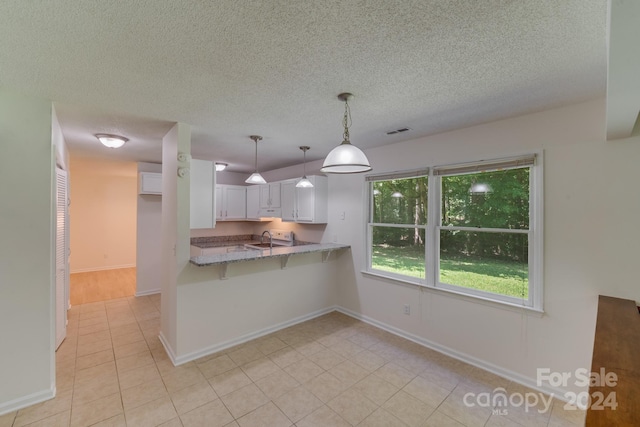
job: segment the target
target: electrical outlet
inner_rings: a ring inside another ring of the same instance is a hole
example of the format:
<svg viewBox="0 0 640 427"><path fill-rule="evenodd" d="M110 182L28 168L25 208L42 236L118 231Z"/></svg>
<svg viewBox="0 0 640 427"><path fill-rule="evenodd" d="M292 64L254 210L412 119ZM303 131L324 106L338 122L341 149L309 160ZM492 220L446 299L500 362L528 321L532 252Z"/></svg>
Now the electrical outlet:
<svg viewBox="0 0 640 427"><path fill-rule="evenodd" d="M406 315L410 315L410 306L409 304L405 304L404 307L404 314Z"/></svg>

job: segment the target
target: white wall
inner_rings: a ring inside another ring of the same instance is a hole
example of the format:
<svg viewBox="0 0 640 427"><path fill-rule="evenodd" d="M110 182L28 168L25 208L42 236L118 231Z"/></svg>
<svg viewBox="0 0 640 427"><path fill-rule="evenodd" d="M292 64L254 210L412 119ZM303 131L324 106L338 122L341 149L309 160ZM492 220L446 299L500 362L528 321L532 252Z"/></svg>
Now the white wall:
<svg viewBox="0 0 640 427"><path fill-rule="evenodd" d="M522 382L535 383L537 368L549 368L553 371L573 372L580 367L590 368L598 293L640 301L636 264L640 231L634 224L640 215L640 198L636 195L640 172L636 162L640 157L640 138L616 142L604 142L605 101L598 100L500 121L366 151L375 173L499 157L544 149L544 303L545 314L540 316L435 291L360 274L364 266L364 175L330 176L330 212L347 211L344 222L331 216L326 235L338 234L338 241L352 245L354 265L342 265L344 277L352 277L338 285L338 302L347 310L390 327L484 367ZM402 306L411 303L411 316L403 315ZM566 388L576 391L582 390L570 382Z"/></svg>
<svg viewBox="0 0 640 427"><path fill-rule="evenodd" d="M236 172L226 171L222 171L216 172L216 184L239 185L245 186L248 185L244 182L249 175L250 174Z"/></svg>
<svg viewBox="0 0 640 427"><path fill-rule="evenodd" d="M69 180L71 204L69 208L70 216L70 268L72 273L134 267L136 266L136 215L137 193L137 164L132 162L71 156Z"/></svg>
<svg viewBox="0 0 640 427"><path fill-rule="evenodd" d="M229 264L227 268L227 280L220 280L220 266L198 267L187 263L181 271L181 284L178 288L178 350L175 356L179 364L247 340L284 326L330 310L335 306L337 258L348 256L347 252L331 256L328 262L322 263L322 253L315 253L291 256L285 269L281 269L281 259L277 258Z"/></svg>
<svg viewBox="0 0 640 427"><path fill-rule="evenodd" d="M162 270L161 266L162 254L162 197L157 195L137 194L136 252L136 296L141 296L161 292ZM162 164L138 162L138 172L162 172Z"/></svg>
<svg viewBox="0 0 640 427"><path fill-rule="evenodd" d="M190 154L191 129L187 124L177 123L163 138L162 163L162 259L162 274L161 323L160 338L170 356L176 353L178 334L177 287L181 280L181 271L188 260L190 251L189 230L190 217L189 213L190 205L189 200L190 188L189 173L180 178L176 175L179 168L189 168L188 162L178 162L178 153Z"/></svg>
<svg viewBox="0 0 640 427"><path fill-rule="evenodd" d="M0 160L0 233L0 331L2 349L0 353L0 414L52 397L55 390L54 351L54 209L53 184L54 148L52 144L52 109L49 101L24 97L0 88L0 142L2 149Z"/></svg>

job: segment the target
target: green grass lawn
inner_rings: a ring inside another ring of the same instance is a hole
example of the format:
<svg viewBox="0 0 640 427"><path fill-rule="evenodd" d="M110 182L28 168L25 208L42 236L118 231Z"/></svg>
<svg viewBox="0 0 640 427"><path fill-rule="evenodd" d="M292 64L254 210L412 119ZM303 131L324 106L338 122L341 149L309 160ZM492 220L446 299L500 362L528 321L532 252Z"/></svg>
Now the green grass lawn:
<svg viewBox="0 0 640 427"><path fill-rule="evenodd" d="M440 261L440 282L520 298L528 298L528 271L527 264L507 261L466 257L454 257L443 254ZM424 248L417 249L410 247L389 247L375 246L372 259L373 268L417 278L424 278L425 265Z"/></svg>

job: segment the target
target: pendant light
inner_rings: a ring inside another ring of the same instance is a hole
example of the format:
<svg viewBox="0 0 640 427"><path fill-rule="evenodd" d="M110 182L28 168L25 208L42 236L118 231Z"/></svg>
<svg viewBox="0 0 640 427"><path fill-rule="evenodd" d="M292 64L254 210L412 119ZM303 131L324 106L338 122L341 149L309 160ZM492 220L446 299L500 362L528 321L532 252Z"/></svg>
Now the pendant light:
<svg viewBox="0 0 640 427"><path fill-rule="evenodd" d="M253 184L266 184L266 180L262 177L258 171L257 160L257 143L262 140L262 137L257 135L251 135L250 138L254 141L255 145L255 164L254 173L249 176L245 181L246 183Z"/></svg>
<svg viewBox="0 0 640 427"><path fill-rule="evenodd" d="M343 142L332 150L326 157L321 171L327 173L337 173L342 174L366 172L372 169L366 156L361 150L351 144L349 138L349 127L351 123L350 111L348 101L353 99L353 95L349 93L340 93L337 98L345 103L345 111L343 119L343 125L344 129L343 138Z"/></svg>
<svg viewBox="0 0 640 427"><path fill-rule="evenodd" d="M297 182L296 187L301 188L312 188L313 186L312 182L307 178L306 173L306 152L311 148L308 146L302 146L298 147L303 151L303 156L304 160L303 167L303 175L301 179Z"/></svg>
<svg viewBox="0 0 640 427"><path fill-rule="evenodd" d="M107 134L95 134L95 137L105 146L109 148L119 148L123 146L128 140L127 138L115 135Z"/></svg>

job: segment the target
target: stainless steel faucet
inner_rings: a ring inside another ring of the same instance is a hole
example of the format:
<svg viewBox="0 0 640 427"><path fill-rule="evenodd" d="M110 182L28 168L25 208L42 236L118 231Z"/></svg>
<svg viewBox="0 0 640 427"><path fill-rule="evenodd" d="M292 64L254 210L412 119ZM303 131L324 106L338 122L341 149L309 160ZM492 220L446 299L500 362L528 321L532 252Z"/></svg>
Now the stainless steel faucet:
<svg viewBox="0 0 640 427"><path fill-rule="evenodd" d="M273 247L272 235L269 230L266 230L262 232L260 243L262 244L265 233L268 234L269 238L270 248L271 250Z"/></svg>

